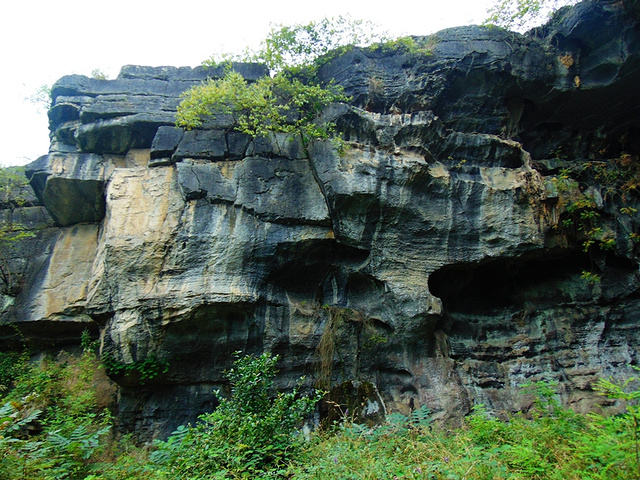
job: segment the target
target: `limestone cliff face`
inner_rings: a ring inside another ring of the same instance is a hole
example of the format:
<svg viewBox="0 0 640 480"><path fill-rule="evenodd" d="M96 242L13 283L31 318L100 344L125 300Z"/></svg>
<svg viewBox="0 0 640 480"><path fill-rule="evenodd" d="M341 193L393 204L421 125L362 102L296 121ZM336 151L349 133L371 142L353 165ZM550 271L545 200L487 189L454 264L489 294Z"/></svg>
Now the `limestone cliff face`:
<svg viewBox="0 0 640 480"><path fill-rule="evenodd" d="M231 365L233 351L281 354L279 385L286 387L305 374L307 387L370 384L381 408L404 411L426 404L440 419L460 418L477 402L499 411L526 408L528 400L517 388L528 381L558 380L563 401L585 411L600 401L590 387L599 376L626 377L638 359L640 312L637 249L629 234L639 233L638 214L620 215L620 201L593 187L606 234L615 239L612 250L584 252L579 232L572 236L558 227L567 206L552 179L563 167L628 155L635 163L640 152L640 32L638 20L616 2L583 2L527 36L474 26L438 32L429 55L379 49L354 49L324 66L320 74L341 84L354 101L327 110L347 144L339 153L332 142L318 142L306 151L295 139L282 136L253 140L234 131L225 116L213 117L202 129L185 132L172 126L180 92L221 71L170 67L125 67L116 81L67 76L55 84L50 115L51 152L27 167L32 186L57 226L49 231L22 291L4 314L35 338L54 340L58 332L78 332L89 325L101 334L102 353L113 361L132 364L150 359L169 368L150 380L138 374L113 374L120 387L119 418L123 426L145 435L163 434L215 405L214 388L224 388L222 372ZM267 73L260 65L234 65L249 81ZM591 284L580 277L583 271L598 271L602 282ZM625 206L638 206L634 192L628 192Z"/></svg>

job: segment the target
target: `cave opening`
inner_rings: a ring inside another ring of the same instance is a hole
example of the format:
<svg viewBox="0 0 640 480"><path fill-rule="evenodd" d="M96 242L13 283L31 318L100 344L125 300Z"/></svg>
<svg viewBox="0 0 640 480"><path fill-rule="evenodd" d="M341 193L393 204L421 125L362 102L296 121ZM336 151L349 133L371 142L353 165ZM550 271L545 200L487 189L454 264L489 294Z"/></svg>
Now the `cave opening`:
<svg viewBox="0 0 640 480"><path fill-rule="evenodd" d="M571 250L556 253L542 257L538 255L527 257L493 259L489 261L473 263L460 263L444 266L429 276L429 291L442 300L445 311L464 313L484 313L509 307L521 308L529 296L548 302L560 301L563 294L560 284L564 281L580 275L582 271L591 270L591 259L582 251Z"/></svg>

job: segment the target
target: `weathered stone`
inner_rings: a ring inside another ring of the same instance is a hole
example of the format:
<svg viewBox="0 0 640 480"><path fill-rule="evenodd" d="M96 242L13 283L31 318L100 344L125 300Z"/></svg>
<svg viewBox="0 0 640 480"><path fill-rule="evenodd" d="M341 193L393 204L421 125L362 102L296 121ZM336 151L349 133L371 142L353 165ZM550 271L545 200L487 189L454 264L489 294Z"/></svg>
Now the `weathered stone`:
<svg viewBox="0 0 640 480"><path fill-rule="evenodd" d="M120 79L154 79L172 81L201 81L210 78L221 78L227 71L227 66L213 67L205 67L203 66L194 68L186 67L177 67L169 66L155 67L131 65L123 66L118 77ZM231 69L239 73L248 81L254 81L269 74L268 68L264 65L255 63L231 63Z"/></svg>
<svg viewBox="0 0 640 480"><path fill-rule="evenodd" d="M89 104L93 101L92 97L76 97L58 96L49 110L48 115L50 128L53 132L62 125L67 122L75 121L80 119L80 108Z"/></svg>
<svg viewBox="0 0 640 480"><path fill-rule="evenodd" d="M99 222L104 216L105 205L104 198L104 186L107 173L112 166L101 156L89 154L61 154L56 153L40 157L37 161L30 164L26 173L36 194L58 225L65 226L85 222Z"/></svg>
<svg viewBox="0 0 640 480"><path fill-rule="evenodd" d="M150 154L151 159L155 159L171 157L177 148L184 134L184 130L171 126L164 126L159 128L152 142Z"/></svg>
<svg viewBox="0 0 640 480"><path fill-rule="evenodd" d="M181 101L180 94L208 78L220 78L226 72L226 68L150 67L125 66L117 80L104 80L72 75L61 78L52 88L53 107L49 113L51 130L58 139L69 144L76 144L81 152L124 154L131 148L149 148L159 127L174 125L176 108ZM231 68L240 73L250 82L269 74L265 65L246 63L234 63ZM223 125L230 126L229 117L223 115L208 124L209 128L219 128Z"/></svg>
<svg viewBox="0 0 640 480"><path fill-rule="evenodd" d="M174 125L174 114L160 112L149 114L141 113L105 120L101 120L88 124L79 126L75 135L76 142L81 152L99 152L109 154L125 154L128 150L136 148L150 148L159 127Z"/></svg>
<svg viewBox="0 0 640 480"><path fill-rule="evenodd" d="M225 131L215 130L191 130L185 132L179 143L178 147L173 156L176 161L186 158L201 158L213 160L224 160L228 155L226 136Z"/></svg>
<svg viewBox="0 0 640 480"><path fill-rule="evenodd" d="M226 134L227 144L228 150L229 160L238 160L243 158L246 156L249 145L250 145L251 139L248 135L238 132L231 131Z"/></svg>
<svg viewBox="0 0 640 480"><path fill-rule="evenodd" d="M378 412L430 408L437 419L452 422L467 414L476 402L496 410L526 410L532 402L519 388L529 381L558 380L562 402L584 412L602 402L591 387L598 377L627 378L638 359L638 252L631 235L640 233L640 202L632 188L624 193L629 214L621 214L620 195L595 184L589 191L599 207L602 232L614 240L613 249L584 251L580 231L562 232L568 192L549 176L590 161L635 163L640 152L638 20L615 2L589 1L559 13L548 25L524 35L481 27L462 27L415 39L423 50L413 53L381 47L355 48L320 67L321 77L341 84L354 101L328 108L323 117L334 120L344 143L339 151L331 140L304 145L297 137L279 134L253 140L236 131L229 115L215 115L200 128L186 133L171 124L181 91L221 72L179 67L124 67L118 80L105 81L70 75L56 83L50 119L55 141L49 154L28 167L33 189L61 227L43 239L21 295L2 299L5 318L16 319L43 338L59 333L67 339L85 325L100 326L103 352L129 364L152 356L169 364L169 370L143 385L136 375L118 375L120 424L147 437L165 434L217 403L211 391L227 387L222 372L231 365L233 352L281 354L277 387L287 388L306 374L304 388L344 386L344 401L364 402ZM266 66L245 65L244 77L252 81L267 73ZM593 285L581 278L583 271L597 271L602 281Z"/></svg>
<svg viewBox="0 0 640 480"><path fill-rule="evenodd" d="M101 95L96 97L90 102L83 106L79 114L79 118L83 124L92 123L97 121L139 114L155 114L162 113L165 109L169 114L174 113L177 105L175 100L168 102L165 97L152 95L132 97L127 95Z"/></svg>

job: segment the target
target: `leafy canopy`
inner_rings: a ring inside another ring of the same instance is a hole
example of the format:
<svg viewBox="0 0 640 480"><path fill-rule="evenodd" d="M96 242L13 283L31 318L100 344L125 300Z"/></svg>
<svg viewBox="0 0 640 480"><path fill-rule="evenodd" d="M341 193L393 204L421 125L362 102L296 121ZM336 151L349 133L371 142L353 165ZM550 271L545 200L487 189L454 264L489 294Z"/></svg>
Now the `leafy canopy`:
<svg viewBox="0 0 640 480"><path fill-rule="evenodd" d="M513 30L522 31L529 29L546 21L554 11L564 6L577 4L579 0L497 0L494 4L488 11L489 16L485 23L502 27Z"/></svg>
<svg viewBox="0 0 640 480"><path fill-rule="evenodd" d="M257 51L245 50L243 54L215 56L204 62L205 66L228 66L225 75L219 79L210 79L184 93L176 118L176 125L189 129L201 127L208 116L219 114L231 115L236 129L253 137L267 135L272 132L299 134L305 144L310 140L327 138L332 132L333 124L320 120L320 114L329 104L348 100L341 88L334 84L321 83L316 74L318 66L329 58L330 52L385 39L368 23L340 17L306 24L274 27ZM272 76L266 76L252 83L248 82L238 73L234 71L232 63L236 61L265 63L272 72Z"/></svg>
<svg viewBox="0 0 640 480"><path fill-rule="evenodd" d="M267 38L263 40L257 50L245 49L241 54L215 54L202 64L208 66L218 66L222 63L235 62L256 62L266 64L272 72L290 71L296 67L309 67L320 58L337 49L369 45L373 43L389 41L388 35L373 23L340 16L336 18L327 18L317 21L312 21L306 24L297 24L290 26L279 24L273 25Z"/></svg>
<svg viewBox="0 0 640 480"><path fill-rule="evenodd" d="M237 72L229 70L222 79L210 79L186 92L178 109L177 118L177 125L189 129L200 127L208 116L216 114L230 114L236 129L253 137L267 135L271 132L286 133L300 133L304 140L327 138L332 130L333 125L316 121L317 116L329 105L347 99L339 87L332 85L322 86L315 82L304 82L297 78L280 73L274 77L264 77L250 84Z"/></svg>

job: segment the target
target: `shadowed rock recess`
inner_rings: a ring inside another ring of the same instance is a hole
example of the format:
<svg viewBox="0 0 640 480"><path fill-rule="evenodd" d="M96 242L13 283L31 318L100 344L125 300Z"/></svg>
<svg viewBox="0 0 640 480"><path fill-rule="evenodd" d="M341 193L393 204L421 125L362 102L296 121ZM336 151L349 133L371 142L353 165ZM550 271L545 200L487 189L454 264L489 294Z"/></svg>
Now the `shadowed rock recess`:
<svg viewBox="0 0 640 480"><path fill-rule="evenodd" d="M37 231L39 249L31 247L20 293L5 302L3 320L15 322L26 338L41 345L77 341L85 327L101 337L101 353L112 365L135 364L140 369L112 368L111 375L119 386L117 416L120 426L145 438L162 436L215 406L215 389L227 390L222 372L231 366L234 352L280 354L278 386L290 389L302 375L304 385L360 395L365 412L404 411L427 405L437 419L455 422L479 402L496 411L526 410L531 401L518 387L534 380L558 381L561 401L582 412L604 402L591 388L598 377L628 378L638 360L640 313L638 250L629 234L640 233L640 215L620 214L621 196L600 196L600 223L615 243L612 249L585 252L580 238L558 227L567 206L551 178L563 169L595 159L636 158L640 153L640 34L638 17L616 2L595 1L560 11L549 24L525 35L475 26L448 29L422 40L429 48L414 54L395 48L355 48L321 67L322 80L336 79L353 101L327 110L346 144L339 153L333 142L317 142L305 150L296 139L280 135L255 140L234 131L228 117L216 116L198 130L184 131L172 126L181 93L206 78L223 74L216 69L125 66L116 80L100 80L74 75L61 78L52 89L50 152L26 167L32 187L53 221ZM268 73L263 65L237 64L233 67L250 81ZM625 192L626 206L640 209L635 193ZM581 279L583 271L598 272L600 283Z"/></svg>

